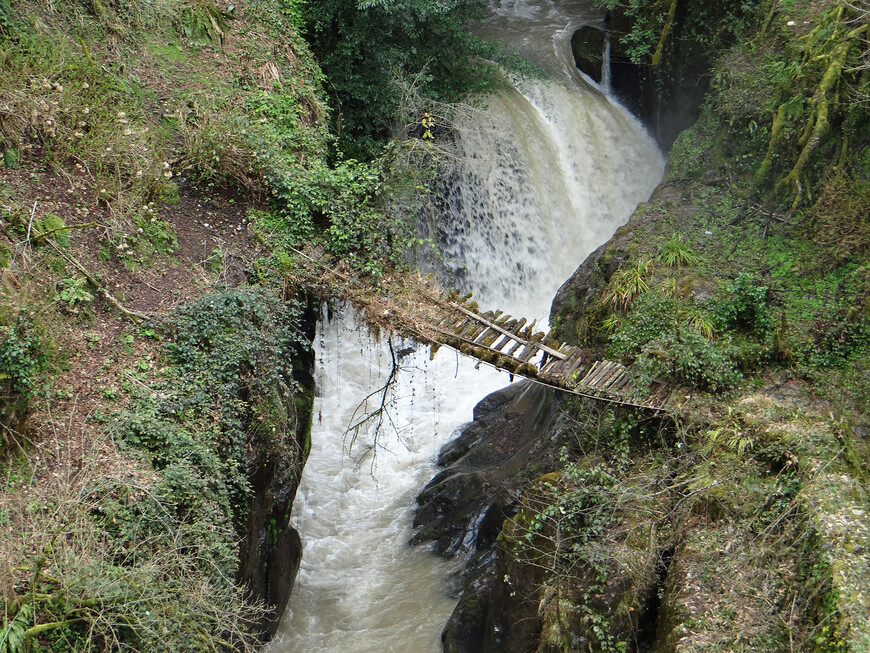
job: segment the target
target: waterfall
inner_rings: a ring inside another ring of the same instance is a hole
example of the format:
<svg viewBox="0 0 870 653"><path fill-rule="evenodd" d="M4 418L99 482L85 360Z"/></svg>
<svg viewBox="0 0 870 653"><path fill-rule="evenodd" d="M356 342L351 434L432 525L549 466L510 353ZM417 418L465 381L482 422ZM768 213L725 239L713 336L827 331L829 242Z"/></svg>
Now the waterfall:
<svg viewBox="0 0 870 653"><path fill-rule="evenodd" d="M605 40L602 61L601 85L605 93L610 94L612 85L611 56L611 33L607 30L605 33Z"/></svg>
<svg viewBox="0 0 870 653"><path fill-rule="evenodd" d="M292 517L303 538L303 562L290 604L270 653L440 651L439 635L453 607L448 580L457 563L439 559L422 548L410 546L413 498L433 474L436 452L470 416L475 403L507 382L507 377L442 348L431 362L426 351L412 351L407 343L376 338L359 326L350 311L321 322L317 338L317 391L311 449ZM458 126L462 165L447 196L448 217L441 236L443 256L459 287L474 291L479 304L545 321L551 299L560 284L593 249L605 241L657 184L664 168L660 152L636 120L582 80L573 65L569 43L576 25L599 19L597 13L580 0L505 0L493 8L483 35L504 40L550 72L552 79L503 90L486 99L487 110L474 112ZM389 409L375 449L372 430L367 424L353 443L343 434L360 402L369 395L370 410L385 402ZM395 368L398 381L386 396L378 391Z"/></svg>

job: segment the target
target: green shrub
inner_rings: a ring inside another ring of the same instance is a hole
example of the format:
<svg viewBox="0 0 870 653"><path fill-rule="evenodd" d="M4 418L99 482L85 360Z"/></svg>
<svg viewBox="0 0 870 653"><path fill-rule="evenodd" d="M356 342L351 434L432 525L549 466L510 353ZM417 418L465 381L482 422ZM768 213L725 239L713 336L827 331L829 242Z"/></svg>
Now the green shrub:
<svg viewBox="0 0 870 653"><path fill-rule="evenodd" d="M24 315L18 315L9 326L0 326L0 375L0 381L8 382L14 396L26 398L36 391L43 380L43 375L50 365L50 344L38 328Z"/></svg>
<svg viewBox="0 0 870 653"><path fill-rule="evenodd" d="M406 116L401 116L402 86L397 80L414 79L424 96L443 102L457 101L474 92L490 89L497 78L491 66L482 60L483 56L491 57L497 51L494 47L471 35L468 23L480 17L483 4L480 0L382 0L362 2L355 0L323 0L308 3L304 12L306 36L330 84L340 151L362 160L376 156L381 146L391 134L396 120L404 122Z"/></svg>
<svg viewBox="0 0 870 653"><path fill-rule="evenodd" d="M754 333L759 339L764 340L770 335L773 325L767 301L768 291L768 286L758 285L750 274L743 272L727 287L724 297L720 296L712 302L713 315L722 330L740 329Z"/></svg>
<svg viewBox="0 0 870 653"><path fill-rule="evenodd" d="M0 41L13 35L15 27L15 15L11 6L7 0L0 0Z"/></svg>
<svg viewBox="0 0 870 653"><path fill-rule="evenodd" d="M294 302L283 302L264 290L236 289L204 295L178 310L169 323L175 339L166 346L169 366L166 384L159 398L141 400L124 420L120 436L130 445L148 450L153 467L161 471L171 490L171 500L179 515L194 509L201 497L238 525L244 517L251 491L246 464L249 441L259 437L264 443L283 443L288 429L286 408L298 386L293 377L294 360L308 344L299 330L301 308Z"/></svg>
<svg viewBox="0 0 870 653"><path fill-rule="evenodd" d="M687 307L679 300L649 291L639 298L610 339L609 355L634 358L641 378L648 381L655 378L668 379L703 389L718 390L733 386L742 378L734 358L735 353L729 341L708 339L707 320L693 307Z"/></svg>
<svg viewBox="0 0 870 653"><path fill-rule="evenodd" d="M614 308L626 311L630 308L634 300L649 290L648 279L653 269L652 260L641 258L632 264L620 268L612 275L602 296L602 301L610 305Z"/></svg>
<svg viewBox="0 0 870 653"><path fill-rule="evenodd" d="M704 338L697 330L690 329L680 332L667 332L657 339L649 341L643 348L636 362L637 369L641 372L642 377L652 379L656 378L674 380L704 390L716 391L733 387L743 378L733 358L731 348Z"/></svg>
<svg viewBox="0 0 870 653"><path fill-rule="evenodd" d="M157 483L143 482L142 477L106 475L107 470L90 468L97 463L86 460L87 469L78 476L92 480L90 484L70 481L64 474L29 488L28 505L15 504L16 531L9 533L6 552L15 551L27 565L14 570L18 583L0 598L0 608L6 617L0 625L0 652L15 653L40 650L94 652L107 650L126 651L184 652L228 650L254 652L257 639L251 628L263 614L262 606L252 603L234 581L237 562L232 526L188 478L190 469L168 470ZM175 502L183 487L192 508L180 513Z"/></svg>
<svg viewBox="0 0 870 653"><path fill-rule="evenodd" d="M851 320L820 317L813 322L811 340L797 349L796 356L799 361L812 367L842 367L852 360L859 358L870 350L870 319L863 317Z"/></svg>
<svg viewBox="0 0 870 653"><path fill-rule="evenodd" d="M669 240L659 247L656 261L660 263L672 267L695 266L699 264L700 258L684 240L682 234L674 233Z"/></svg>

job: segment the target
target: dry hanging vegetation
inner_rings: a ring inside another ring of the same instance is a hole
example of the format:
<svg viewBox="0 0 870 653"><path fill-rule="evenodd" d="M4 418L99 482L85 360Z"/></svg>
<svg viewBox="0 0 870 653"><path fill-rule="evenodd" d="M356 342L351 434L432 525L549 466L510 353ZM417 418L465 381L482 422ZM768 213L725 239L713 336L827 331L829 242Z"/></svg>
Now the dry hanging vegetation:
<svg viewBox="0 0 870 653"><path fill-rule="evenodd" d="M234 530L213 506L191 506L187 514L179 515L167 482L115 451L85 450L78 465L70 467L67 452L73 441L61 439L56 450L40 447L33 471L22 467L7 473L0 550L0 596L4 600L0 650L11 653L36 649L39 642L52 642L53 650L135 650L196 651L217 649L254 650L256 639L251 630L261 617L262 607L247 602L235 581L236 552ZM38 485L32 483L33 477L42 479Z"/></svg>

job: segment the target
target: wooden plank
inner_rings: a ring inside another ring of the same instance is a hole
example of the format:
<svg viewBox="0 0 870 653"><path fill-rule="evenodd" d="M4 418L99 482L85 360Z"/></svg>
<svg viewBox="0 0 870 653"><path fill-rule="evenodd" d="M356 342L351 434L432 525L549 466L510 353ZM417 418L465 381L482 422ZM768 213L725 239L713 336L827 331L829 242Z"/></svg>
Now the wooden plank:
<svg viewBox="0 0 870 653"><path fill-rule="evenodd" d="M586 375L579 381L578 385L589 385L589 381L592 377L596 375L599 370L602 363L601 361L594 361L594 362L590 369L586 371Z"/></svg>
<svg viewBox="0 0 870 653"><path fill-rule="evenodd" d="M621 370L611 368L605 373L599 381L598 385L601 389L608 390L614 381L620 376Z"/></svg>
<svg viewBox="0 0 870 653"><path fill-rule="evenodd" d="M464 336L473 341L477 341L477 339L481 334L489 329L489 327L483 324L475 323L474 328L469 330L469 333Z"/></svg>
<svg viewBox="0 0 870 653"><path fill-rule="evenodd" d="M609 362L605 361L598 369L594 375L590 378L586 385L590 387L597 388L600 381L610 370Z"/></svg>
<svg viewBox="0 0 870 653"><path fill-rule="evenodd" d="M560 360L552 358L540 369L539 375L550 374L554 367L561 365L564 362Z"/></svg>
<svg viewBox="0 0 870 653"><path fill-rule="evenodd" d="M518 359L524 363L528 363L535 354L540 352L539 348L533 344L530 344L525 346Z"/></svg>
<svg viewBox="0 0 870 653"><path fill-rule="evenodd" d="M496 344L492 346L492 349L499 351L509 342L513 342L514 340L512 335L504 335Z"/></svg>
<svg viewBox="0 0 870 653"><path fill-rule="evenodd" d="M520 318L516 325L511 328L511 332L512 331L516 337L521 337L520 334L521 331L527 322L527 319L523 317L524 318Z"/></svg>
<svg viewBox="0 0 870 653"><path fill-rule="evenodd" d="M662 385L657 392L655 396L656 401L660 403L667 399L671 393L671 388L666 385Z"/></svg>
<svg viewBox="0 0 870 653"><path fill-rule="evenodd" d="M619 371L609 383L608 388L614 391L618 391L618 390L627 380L629 376L627 372L624 368L619 370Z"/></svg>
<svg viewBox="0 0 870 653"><path fill-rule="evenodd" d="M571 375L583 364L584 360L583 351L578 349L572 356L564 372L564 380L569 380Z"/></svg>
<svg viewBox="0 0 870 653"><path fill-rule="evenodd" d="M600 387L605 387L609 378L617 371L612 365L605 365L595 380L593 385Z"/></svg>
<svg viewBox="0 0 870 653"><path fill-rule="evenodd" d="M447 328L449 328L458 334L461 330L462 326L466 323L468 319L464 316L460 316Z"/></svg>
<svg viewBox="0 0 870 653"><path fill-rule="evenodd" d="M496 331L490 328L490 330L483 335L479 340L480 343L487 347L491 347L496 340L500 337L500 334Z"/></svg>
<svg viewBox="0 0 870 653"><path fill-rule="evenodd" d="M626 389L630 385L631 379L630 375L625 371L624 374L621 378L619 382L615 385L613 389L617 392L621 392Z"/></svg>
<svg viewBox="0 0 870 653"><path fill-rule="evenodd" d="M475 342L482 343L485 341L487 335L495 332L489 327L484 325L483 330L474 338Z"/></svg>
<svg viewBox="0 0 870 653"><path fill-rule="evenodd" d="M506 331L494 323L489 322L481 318L475 314L461 306L455 305L457 309L466 313L470 314L470 316L480 320L488 326L492 327L506 335ZM541 343L540 348L556 358L567 358L565 355Z"/></svg>
<svg viewBox="0 0 870 653"><path fill-rule="evenodd" d="M622 367L619 363L615 363L610 361L604 361L604 364L596 376L590 381L590 385L599 386L603 381L607 377L618 367Z"/></svg>
<svg viewBox="0 0 870 653"><path fill-rule="evenodd" d="M516 351L523 345L523 341L517 338L514 343L507 352L507 356L513 356Z"/></svg>
<svg viewBox="0 0 870 653"><path fill-rule="evenodd" d="M606 380L605 384L605 388L611 391L614 390L615 386L624 378L625 374L624 370L618 369Z"/></svg>

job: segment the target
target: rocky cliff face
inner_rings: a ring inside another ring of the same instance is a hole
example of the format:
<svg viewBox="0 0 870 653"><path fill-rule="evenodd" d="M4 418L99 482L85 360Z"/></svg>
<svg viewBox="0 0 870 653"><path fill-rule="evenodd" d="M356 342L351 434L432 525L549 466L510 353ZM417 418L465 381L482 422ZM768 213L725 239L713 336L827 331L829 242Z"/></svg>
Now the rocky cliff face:
<svg viewBox="0 0 870 653"><path fill-rule="evenodd" d="M302 544L298 533L289 523L293 502L301 480L302 470L310 449L310 437L314 392L314 353L310 351L298 353L294 361L293 376L299 387L294 393L285 388L279 390L280 402L289 437L283 442L266 442L261 438L249 437L247 463L252 491L239 556L239 583L248 588L252 597L270 606L259 627L267 640L274 634L289 600L301 560ZM301 324L308 341L313 340L317 315L314 305L310 302Z"/></svg>
<svg viewBox="0 0 870 653"><path fill-rule="evenodd" d="M457 606L443 635L444 650L453 653L512 649L491 647L503 645L498 627L508 612L509 604L493 591L498 585L496 562L498 546L497 539L504 521L517 513L521 490L534 478L554 468L563 425L551 390L524 381L509 386L485 398L475 409L473 422L463 430L458 438L443 448L438 463L445 468L427 486L419 496L414 525L418 530L412 543L434 542L436 550L443 555L468 555L469 559L461 578L462 588Z"/></svg>

